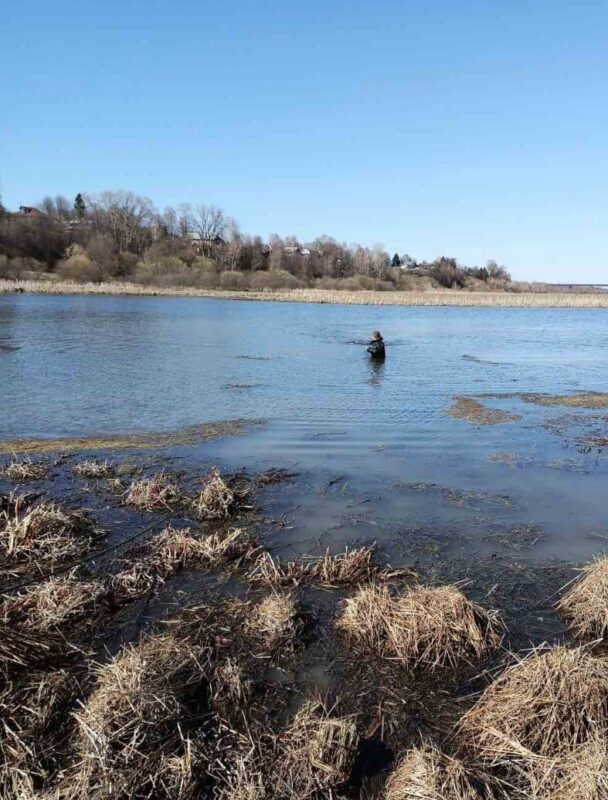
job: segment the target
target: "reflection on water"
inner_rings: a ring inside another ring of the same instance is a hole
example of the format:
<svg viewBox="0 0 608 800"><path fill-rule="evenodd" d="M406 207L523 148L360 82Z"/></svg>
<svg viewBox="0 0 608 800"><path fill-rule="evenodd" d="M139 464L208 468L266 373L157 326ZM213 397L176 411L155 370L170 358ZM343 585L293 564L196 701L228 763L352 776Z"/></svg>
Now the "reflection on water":
<svg viewBox="0 0 608 800"><path fill-rule="evenodd" d="M167 431L205 421L239 418L267 418L269 425L249 436L174 451L195 469L212 459L230 468L297 465L301 480L277 493L273 513L289 523L268 533L281 556L375 539L391 561L493 558L515 553L518 559L586 558L608 540L608 525L604 517L606 468L603 453L578 441L580 430L607 431L607 416L583 411L563 424L564 408L541 408L508 397L491 402L495 407L521 415L521 421L479 427L444 414L456 395L605 390L608 336L604 310L374 307L255 303L181 298L0 296L0 372L3 395L0 438L81 436L122 432ZM388 348L385 363L370 362L364 344L375 327L381 327Z"/></svg>

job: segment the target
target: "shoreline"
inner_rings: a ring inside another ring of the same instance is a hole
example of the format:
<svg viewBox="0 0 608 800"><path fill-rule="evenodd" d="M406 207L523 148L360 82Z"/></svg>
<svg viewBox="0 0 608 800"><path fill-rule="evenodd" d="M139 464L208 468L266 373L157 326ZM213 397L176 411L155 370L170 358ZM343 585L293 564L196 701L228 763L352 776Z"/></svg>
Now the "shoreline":
<svg viewBox="0 0 608 800"><path fill-rule="evenodd" d="M410 291L354 291L306 289L252 291L210 290L191 288L145 286L126 282L80 283L65 281L35 280L14 280L0 279L0 295L18 293L64 295L109 295L142 296L195 297L212 299L355 305L477 307L504 307L587 308L608 308L608 292L475 292L459 290Z"/></svg>

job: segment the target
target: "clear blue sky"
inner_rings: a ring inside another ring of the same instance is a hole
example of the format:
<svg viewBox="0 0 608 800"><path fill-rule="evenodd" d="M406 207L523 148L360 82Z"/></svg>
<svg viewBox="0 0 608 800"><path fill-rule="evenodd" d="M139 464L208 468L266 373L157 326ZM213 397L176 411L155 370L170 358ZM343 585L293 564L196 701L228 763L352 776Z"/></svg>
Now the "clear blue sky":
<svg viewBox="0 0 608 800"><path fill-rule="evenodd" d="M0 177L5 205L33 204L47 194L127 188L150 197L160 206L189 202L215 203L237 218L245 232L295 234L304 239L323 233L428 259L444 253L476 265L494 257L519 278L608 282L608 3L604 0L312 0L301 2L255 0L87 2L29 0L6 5L0 29Z"/></svg>

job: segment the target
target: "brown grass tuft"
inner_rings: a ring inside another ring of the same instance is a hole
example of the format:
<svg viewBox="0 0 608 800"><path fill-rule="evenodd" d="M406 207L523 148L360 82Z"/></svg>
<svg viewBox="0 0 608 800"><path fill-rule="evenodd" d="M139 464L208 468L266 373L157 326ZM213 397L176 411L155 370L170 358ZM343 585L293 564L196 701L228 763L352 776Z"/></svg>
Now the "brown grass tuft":
<svg viewBox="0 0 608 800"><path fill-rule="evenodd" d="M320 701L307 701L296 714L291 724L281 737L280 744L282 758L278 771L278 795L303 799L311 797L334 797L334 792L350 779L358 747L359 738L354 717L337 717Z"/></svg>
<svg viewBox="0 0 608 800"><path fill-rule="evenodd" d="M461 720L459 734L465 748L472 750L485 764L498 765L508 760L519 761L535 768L545 760L559 759L575 752L599 734L605 736L608 731L608 659L593 656L583 648L569 649L560 646L545 650L536 650L510 667L484 691L477 703Z"/></svg>
<svg viewBox="0 0 608 800"><path fill-rule="evenodd" d="M571 630L575 636L582 639L589 638L605 639L608 634L608 557L604 557L594 561L583 568L579 577L573 582L557 604L557 610L566 619Z"/></svg>
<svg viewBox="0 0 608 800"><path fill-rule="evenodd" d="M186 756L183 736L196 713L193 709L205 695L209 668L205 652L169 633L144 638L135 646L126 648L109 663L99 668L96 686L76 716L78 727L78 753L80 761L75 777L73 797L108 796L118 799L153 795L153 787L160 785L167 768L167 758ZM182 796L160 794L161 797Z"/></svg>
<svg viewBox="0 0 608 800"><path fill-rule="evenodd" d="M399 762L387 781L382 800L484 800L490 794L479 789L484 783L473 778L461 762L447 756L430 743L421 747L409 750Z"/></svg>
<svg viewBox="0 0 608 800"><path fill-rule="evenodd" d="M85 460L75 464L72 468L72 472L79 477L90 479L96 479L108 477L111 473L111 468L110 463L106 460L102 461L96 460Z"/></svg>
<svg viewBox="0 0 608 800"><path fill-rule="evenodd" d="M345 601L337 626L349 642L381 657L396 660L407 666L423 665L431 669L446 667L458 669L464 665L479 662L500 644L500 626L495 616L467 599L458 588L450 586L435 588L416 587L394 596L384 587L371 585L361 587L354 596Z"/></svg>
<svg viewBox="0 0 608 800"><path fill-rule="evenodd" d="M0 628L0 666L24 668L46 663L56 654L64 649L65 642L62 638L55 634L28 629L24 626L2 624Z"/></svg>
<svg viewBox="0 0 608 800"><path fill-rule="evenodd" d="M192 502L193 510L200 519L220 519L229 517L235 503L235 494L222 477L218 469L213 467L204 479L202 489Z"/></svg>
<svg viewBox="0 0 608 800"><path fill-rule="evenodd" d="M0 547L8 558L24 561L55 564L59 561L76 557L86 551L92 542L93 530L88 517L81 512L64 509L53 503L45 502L25 509L17 508L13 514L6 512L0 516Z"/></svg>
<svg viewBox="0 0 608 800"><path fill-rule="evenodd" d="M13 481L20 483L35 480L39 480L45 478L49 470L49 465L39 462L35 462L26 457L20 460L12 459L10 463L0 469L0 476L5 477Z"/></svg>
<svg viewBox="0 0 608 800"><path fill-rule="evenodd" d="M265 597L257 604L253 608L246 622L246 631L255 637L261 640L265 647L271 652L282 646L293 646L301 625L295 600L292 594L284 594L274 593Z"/></svg>
<svg viewBox="0 0 608 800"><path fill-rule="evenodd" d="M410 578L414 575L410 569L386 570L381 569L373 563L374 546L351 549L346 548L343 554L331 555L328 549L322 558L309 557L298 561L289 561L285 562L275 561L269 553L262 553L247 577L252 583L263 583L273 587L288 586L297 586L303 584L313 584L327 588L336 588L350 585L375 578L379 580L398 580L406 577Z"/></svg>
<svg viewBox="0 0 608 800"><path fill-rule="evenodd" d="M151 477L133 481L128 489L125 500L126 503L147 511L152 511L162 509L172 510L183 501L183 494L179 488L169 480L165 472L161 472Z"/></svg>

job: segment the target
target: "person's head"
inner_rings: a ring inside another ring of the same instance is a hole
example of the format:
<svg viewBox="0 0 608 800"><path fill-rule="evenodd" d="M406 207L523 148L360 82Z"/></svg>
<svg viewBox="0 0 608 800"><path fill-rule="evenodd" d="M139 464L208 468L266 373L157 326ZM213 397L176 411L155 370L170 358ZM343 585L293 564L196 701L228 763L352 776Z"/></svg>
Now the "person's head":
<svg viewBox="0 0 608 800"><path fill-rule="evenodd" d="M382 339L382 337L379 331L378 330L374 330L372 334L372 340L376 341Z"/></svg>

